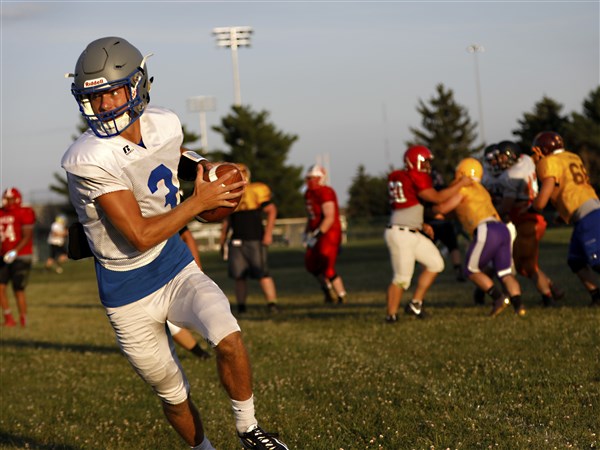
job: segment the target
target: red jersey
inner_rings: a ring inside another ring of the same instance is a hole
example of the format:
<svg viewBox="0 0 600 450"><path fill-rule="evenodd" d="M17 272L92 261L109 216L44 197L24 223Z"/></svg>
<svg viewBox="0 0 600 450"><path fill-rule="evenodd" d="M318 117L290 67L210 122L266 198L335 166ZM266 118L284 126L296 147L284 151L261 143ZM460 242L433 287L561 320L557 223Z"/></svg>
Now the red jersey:
<svg viewBox="0 0 600 450"><path fill-rule="evenodd" d="M391 209L400 209L409 208L420 203L417 194L423 190L429 188L433 188L433 181L428 173L405 169L401 170L395 170L388 175L388 191Z"/></svg>
<svg viewBox="0 0 600 450"><path fill-rule="evenodd" d="M335 208L335 217L334 222L328 233L331 231L337 231L341 232L341 224L339 216L339 210L336 193L330 186L321 186L316 189L308 189L305 193L305 203L307 214L309 231L312 231L316 229L322 221L324 217L322 209L323 204L330 201L334 202Z"/></svg>
<svg viewBox="0 0 600 450"><path fill-rule="evenodd" d="M404 170L396 170L390 173L388 177L388 188L389 200L392 210L405 209L416 205L420 203L417 193L428 188L433 188L433 184L431 176L427 173L413 170L402 169Z"/></svg>
<svg viewBox="0 0 600 450"><path fill-rule="evenodd" d="M10 208L0 208L0 229L1 251L3 255L14 249L21 240L23 236L23 227L33 227L35 220L35 214L32 208L17 206ZM18 253L18 256L25 256L33 254L33 243L31 239Z"/></svg>

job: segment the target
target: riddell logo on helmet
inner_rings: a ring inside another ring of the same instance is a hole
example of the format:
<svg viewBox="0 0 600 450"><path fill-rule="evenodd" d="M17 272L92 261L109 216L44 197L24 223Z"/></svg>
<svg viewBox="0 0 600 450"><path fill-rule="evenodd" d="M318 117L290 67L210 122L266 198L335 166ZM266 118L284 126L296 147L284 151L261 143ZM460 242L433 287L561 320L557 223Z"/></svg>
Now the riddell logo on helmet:
<svg viewBox="0 0 600 450"><path fill-rule="evenodd" d="M107 81L104 77L92 80L88 80L84 82L84 88L86 88L96 86L107 83Z"/></svg>

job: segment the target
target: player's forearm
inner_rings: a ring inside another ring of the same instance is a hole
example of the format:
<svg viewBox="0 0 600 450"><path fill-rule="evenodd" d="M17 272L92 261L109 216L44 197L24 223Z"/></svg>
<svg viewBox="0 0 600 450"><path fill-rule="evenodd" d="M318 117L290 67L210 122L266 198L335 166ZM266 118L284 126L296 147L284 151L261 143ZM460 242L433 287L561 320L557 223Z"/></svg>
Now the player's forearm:
<svg viewBox="0 0 600 450"><path fill-rule="evenodd" d="M438 192L438 199L437 203L441 203L446 201L457 194L464 185L465 184L459 181L454 183L448 187L439 191Z"/></svg>
<svg viewBox="0 0 600 450"><path fill-rule="evenodd" d="M270 207L263 209L264 212L266 212L266 220L264 232L266 234L272 235L273 230L275 225L277 213L277 209L271 203Z"/></svg>
<svg viewBox="0 0 600 450"><path fill-rule="evenodd" d="M533 208L538 211L542 211L547 205L550 199L555 186L555 180L553 177L542 180L539 192L537 196L532 203Z"/></svg>
<svg viewBox="0 0 600 450"><path fill-rule="evenodd" d="M185 201L181 204L165 213L150 217L144 217L137 201L130 191L117 191L97 197L98 204L106 216L117 230L139 251L145 251L177 233L192 220L196 212L192 202Z"/></svg>
<svg viewBox="0 0 600 450"><path fill-rule="evenodd" d="M132 237L127 237L130 241L138 250L143 251L147 250L168 239L175 234L192 220L194 219L195 213L194 209L184 202L167 213L143 219L143 223L136 227L132 231Z"/></svg>

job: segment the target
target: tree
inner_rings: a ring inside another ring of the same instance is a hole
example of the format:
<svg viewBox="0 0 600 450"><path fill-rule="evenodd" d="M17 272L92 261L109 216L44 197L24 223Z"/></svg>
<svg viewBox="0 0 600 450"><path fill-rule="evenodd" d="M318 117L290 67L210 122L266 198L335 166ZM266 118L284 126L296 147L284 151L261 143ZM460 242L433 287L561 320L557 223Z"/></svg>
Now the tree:
<svg viewBox="0 0 600 450"><path fill-rule="evenodd" d="M389 205L387 193L387 176L376 177L366 174L365 167L361 164L358 168L357 172L353 179L350 187L348 191L349 195L349 199L347 207L347 216L354 219L359 218L371 219L370 218L385 215L389 213Z"/></svg>
<svg viewBox="0 0 600 450"><path fill-rule="evenodd" d="M591 184L595 187L596 191L600 192L600 86L589 93L583 104L583 113L572 112L571 117L571 121L565 124L563 136L567 149L577 153L582 159L587 169L590 179Z"/></svg>
<svg viewBox="0 0 600 450"><path fill-rule="evenodd" d="M446 176L453 174L456 166L462 159L482 150L483 145L476 146L474 143L477 137L476 131L477 123L472 122L466 109L455 102L452 89L446 90L443 84L437 84L436 89L437 96L430 98L429 106L419 99L417 110L422 116L421 124L423 129L409 128L414 137L405 143L409 146L416 145L424 145L431 150L435 158L434 165L438 171Z"/></svg>
<svg viewBox="0 0 600 450"><path fill-rule="evenodd" d="M560 114L563 106L545 95L541 101L537 102L534 106L533 112L523 114L523 118L518 120L519 128L512 131L513 135L518 137L517 143L523 151L527 151L531 148L531 144L536 135L542 131L554 131L562 135L569 118Z"/></svg>
<svg viewBox="0 0 600 450"><path fill-rule="evenodd" d="M303 183L302 174L302 167L285 165L291 147L298 137L278 130L273 123L268 122L269 115L267 111L255 112L245 106L233 106L230 114L222 118L220 125L211 128L221 134L225 143L229 146L229 151L217 150L209 152L211 159L242 163L246 164L251 172L252 180L264 182L272 189L274 202L277 206L279 217L296 217L304 214L304 202L299 190Z"/></svg>

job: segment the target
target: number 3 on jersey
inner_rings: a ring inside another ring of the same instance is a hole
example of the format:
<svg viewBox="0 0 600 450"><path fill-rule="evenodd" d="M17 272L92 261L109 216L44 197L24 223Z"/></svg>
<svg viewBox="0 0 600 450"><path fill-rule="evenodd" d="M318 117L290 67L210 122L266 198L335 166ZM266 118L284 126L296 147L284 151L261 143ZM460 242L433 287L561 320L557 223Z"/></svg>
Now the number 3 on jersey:
<svg viewBox="0 0 600 450"><path fill-rule="evenodd" d="M402 182L398 181L390 181L388 184L388 191L390 202L391 204L398 203L405 203L407 200L404 191Z"/></svg>

